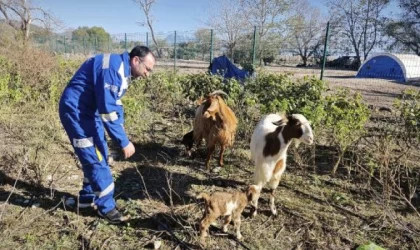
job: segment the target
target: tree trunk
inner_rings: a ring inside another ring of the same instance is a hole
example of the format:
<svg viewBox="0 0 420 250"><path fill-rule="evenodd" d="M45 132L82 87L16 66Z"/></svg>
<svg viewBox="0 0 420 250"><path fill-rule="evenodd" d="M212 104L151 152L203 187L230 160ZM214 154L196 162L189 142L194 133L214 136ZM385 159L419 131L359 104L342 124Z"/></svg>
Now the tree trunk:
<svg viewBox="0 0 420 250"><path fill-rule="evenodd" d="M147 15L147 21L149 28L151 32L152 39L156 47L157 54L158 58L161 58L162 54L157 42L156 38L155 37L154 30L150 21L149 22L149 18Z"/></svg>
<svg viewBox="0 0 420 250"><path fill-rule="evenodd" d="M306 67L307 65L307 63L308 57L304 56L301 56L303 62L303 66Z"/></svg>

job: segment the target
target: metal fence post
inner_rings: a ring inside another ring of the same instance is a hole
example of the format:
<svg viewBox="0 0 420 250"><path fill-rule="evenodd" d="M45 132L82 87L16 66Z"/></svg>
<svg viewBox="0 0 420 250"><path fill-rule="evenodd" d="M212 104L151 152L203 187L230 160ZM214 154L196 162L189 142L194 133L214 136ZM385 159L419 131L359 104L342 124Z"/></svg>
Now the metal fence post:
<svg viewBox="0 0 420 250"><path fill-rule="evenodd" d="M64 51L64 55L66 52L66 38L64 35L63 37Z"/></svg>
<svg viewBox="0 0 420 250"><path fill-rule="evenodd" d="M325 39L324 46L324 50L322 64L320 79L321 81L323 78L323 76L325 67L327 52L328 41L329 31L329 27L330 23L328 22L327 21L327 26Z"/></svg>
<svg viewBox="0 0 420 250"><path fill-rule="evenodd" d="M149 39L148 32L146 32L146 46L149 47Z"/></svg>
<svg viewBox="0 0 420 250"><path fill-rule="evenodd" d="M177 51L176 42L177 34L175 30L174 32L174 73L176 70L176 63Z"/></svg>
<svg viewBox="0 0 420 250"><path fill-rule="evenodd" d="M125 33L125 49L127 52L127 33Z"/></svg>
<svg viewBox="0 0 420 250"><path fill-rule="evenodd" d="M83 52L86 53L86 46L85 42L85 38L83 35Z"/></svg>
<svg viewBox="0 0 420 250"><path fill-rule="evenodd" d="M98 43L97 38L95 35L94 46L95 50L95 54L97 54L98 50Z"/></svg>
<svg viewBox="0 0 420 250"><path fill-rule="evenodd" d="M108 53L110 53L110 37L109 35L107 40L108 46Z"/></svg>
<svg viewBox="0 0 420 250"><path fill-rule="evenodd" d="M210 38L210 64L212 63L213 55L213 29L211 29Z"/></svg>
<svg viewBox="0 0 420 250"><path fill-rule="evenodd" d="M252 65L256 64L255 63L255 59L256 47L256 42L257 28L258 27L254 26L253 42L252 55Z"/></svg>

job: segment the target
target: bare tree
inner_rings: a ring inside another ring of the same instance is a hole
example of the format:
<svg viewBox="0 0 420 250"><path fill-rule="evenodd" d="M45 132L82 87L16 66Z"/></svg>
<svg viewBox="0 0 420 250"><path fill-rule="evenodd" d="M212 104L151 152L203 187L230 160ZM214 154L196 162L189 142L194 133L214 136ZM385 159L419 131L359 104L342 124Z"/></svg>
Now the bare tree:
<svg viewBox="0 0 420 250"><path fill-rule="evenodd" d="M60 24L60 21L50 13L39 7L32 4L31 0L0 0L0 17L4 16L3 17L8 25L9 25L18 32L22 39L24 45L28 45L27 44L30 38L31 30L31 24L37 24L42 26L48 32L52 31L53 26Z"/></svg>
<svg viewBox="0 0 420 250"><path fill-rule="evenodd" d="M241 8L243 13L246 13L247 19L250 26L256 26L258 35L257 37L258 55L261 64L262 60L262 54L265 47L272 45L269 40L265 39L268 37L272 38L273 35L267 36L267 34L277 28L283 16L290 7L290 6L293 1L287 0L239 0Z"/></svg>
<svg viewBox="0 0 420 250"><path fill-rule="evenodd" d="M209 27L213 28L220 37L224 45L228 50L228 55L233 59L235 48L244 31L249 27L248 24L246 15L238 4L236 0L220 0L213 3L213 10L209 12L209 16L206 22Z"/></svg>
<svg viewBox="0 0 420 250"><path fill-rule="evenodd" d="M159 48L159 43L156 38L153 26L154 19L151 13L151 10L153 6L156 2L156 0L133 0L133 2L139 5L145 15L146 21L140 23L143 26L147 25L151 33L152 39L157 51L157 55L160 59L162 53L160 47Z"/></svg>
<svg viewBox="0 0 420 250"><path fill-rule="evenodd" d="M330 7L330 14L332 18L331 23L343 32L342 33L349 41L351 43L359 63L362 55L365 60L371 51L380 41L380 33L382 26L382 13L391 0L327 0Z"/></svg>
<svg viewBox="0 0 420 250"><path fill-rule="evenodd" d="M319 49L322 44L322 35L323 29L325 22L322 17L320 13L319 9L311 6L308 0L295 1L292 11L293 14L288 21L289 33L288 38L289 42L288 42L292 52L299 55L303 62L303 66L307 66L307 62L310 57Z"/></svg>
<svg viewBox="0 0 420 250"><path fill-rule="evenodd" d="M290 7L290 1L286 0L239 0L241 4L240 5L242 9L243 13L246 13L248 22L252 26L258 26L258 35L261 39L273 28L277 27L279 20L282 16Z"/></svg>
<svg viewBox="0 0 420 250"><path fill-rule="evenodd" d="M194 34L196 40L199 45L199 52L200 52L202 56L202 60L204 60L205 55L210 52L211 42L211 31L208 29L198 29ZM213 36L213 43L217 42L216 41L216 40Z"/></svg>
<svg viewBox="0 0 420 250"><path fill-rule="evenodd" d="M399 0L400 6L403 11L400 17L396 20L389 20L386 26L386 34L394 39L394 43L390 47L401 45L411 50L420 56L420 2L417 0Z"/></svg>

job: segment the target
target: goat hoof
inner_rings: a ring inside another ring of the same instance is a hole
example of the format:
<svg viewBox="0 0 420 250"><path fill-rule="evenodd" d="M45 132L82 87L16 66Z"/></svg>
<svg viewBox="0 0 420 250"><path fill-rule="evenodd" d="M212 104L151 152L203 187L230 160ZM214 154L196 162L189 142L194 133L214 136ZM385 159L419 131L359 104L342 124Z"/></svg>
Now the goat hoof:
<svg viewBox="0 0 420 250"><path fill-rule="evenodd" d="M243 237L240 233L238 236L237 234L237 239L240 240L244 239L243 238Z"/></svg>
<svg viewBox="0 0 420 250"><path fill-rule="evenodd" d="M277 210L275 209L271 211L273 216L276 217L278 216Z"/></svg>
<svg viewBox="0 0 420 250"><path fill-rule="evenodd" d="M200 239L200 243L202 246L206 246L206 240L203 238Z"/></svg>
<svg viewBox="0 0 420 250"><path fill-rule="evenodd" d="M212 172L214 173L218 173L223 169L221 167L217 167L213 169Z"/></svg>
<svg viewBox="0 0 420 250"><path fill-rule="evenodd" d="M224 226L222 229L223 232L226 233L228 232L228 230L227 226Z"/></svg>
<svg viewBox="0 0 420 250"><path fill-rule="evenodd" d="M255 210L252 214L251 216L254 217L258 216L257 215L257 210Z"/></svg>

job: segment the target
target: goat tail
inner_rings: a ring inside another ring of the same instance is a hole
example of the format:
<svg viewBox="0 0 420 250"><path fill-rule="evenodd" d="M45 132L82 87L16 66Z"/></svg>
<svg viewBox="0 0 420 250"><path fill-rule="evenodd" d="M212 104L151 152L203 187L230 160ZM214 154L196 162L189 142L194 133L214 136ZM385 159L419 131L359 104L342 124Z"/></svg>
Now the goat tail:
<svg viewBox="0 0 420 250"><path fill-rule="evenodd" d="M197 199L201 199L205 200L206 203L208 203L210 199L210 196L206 193L199 193L196 197Z"/></svg>

